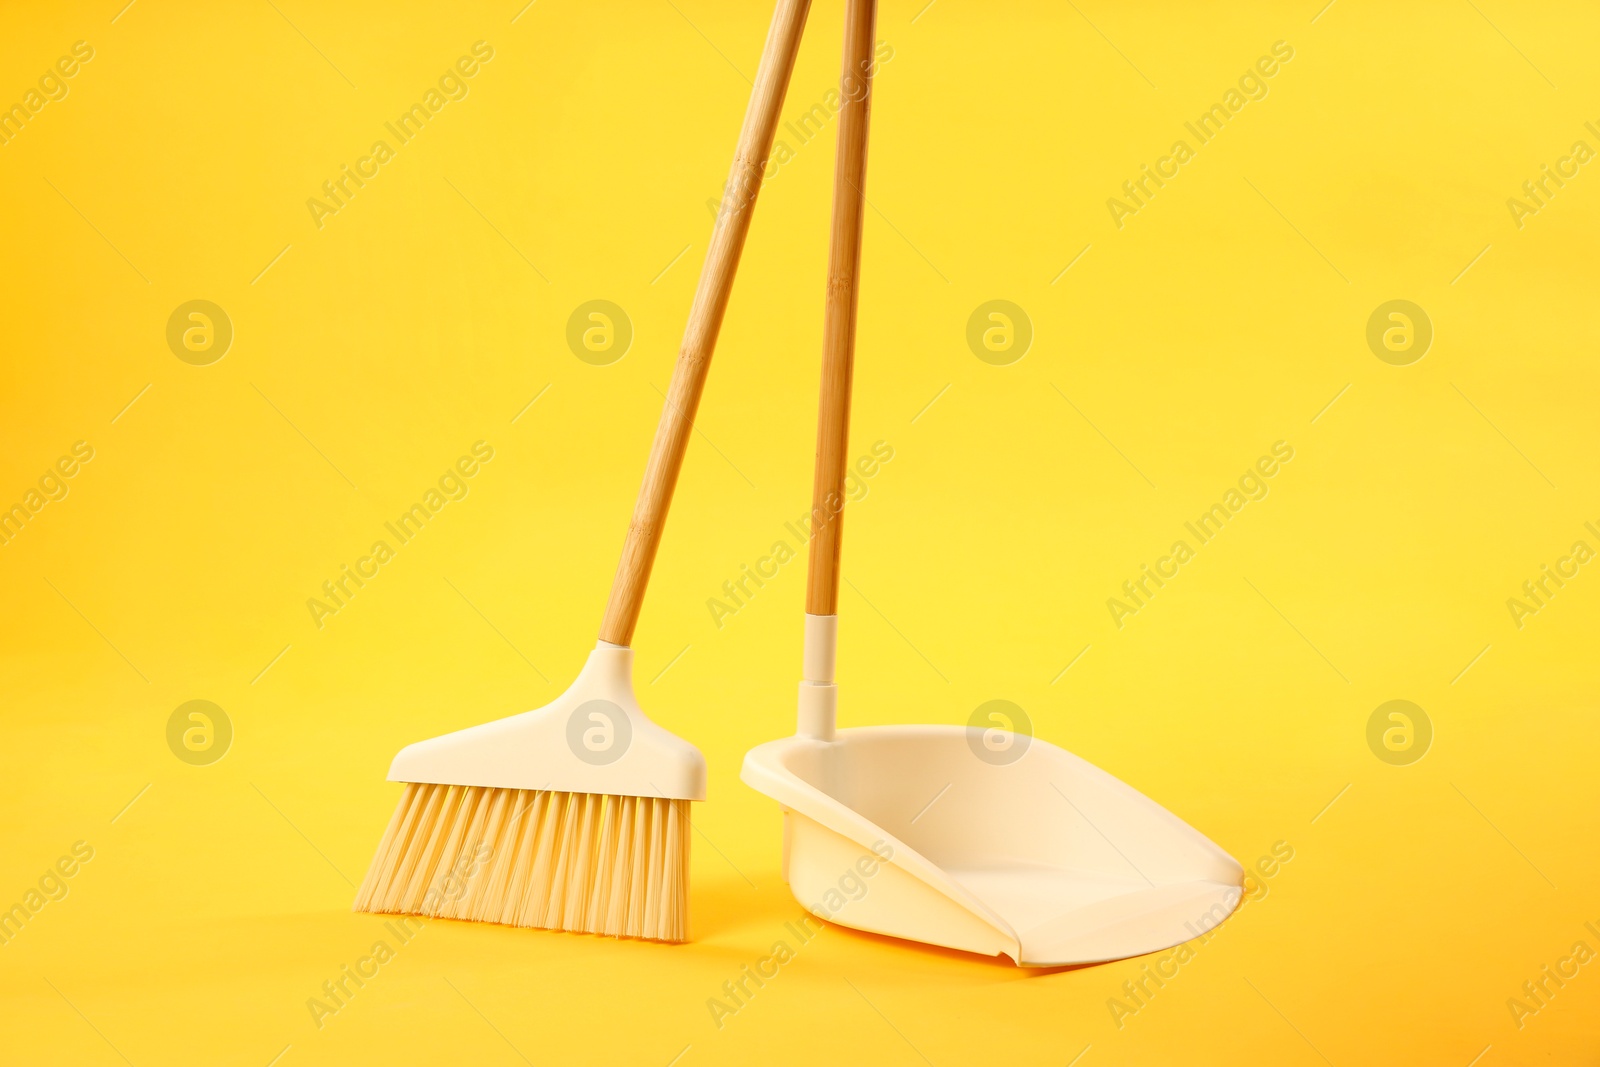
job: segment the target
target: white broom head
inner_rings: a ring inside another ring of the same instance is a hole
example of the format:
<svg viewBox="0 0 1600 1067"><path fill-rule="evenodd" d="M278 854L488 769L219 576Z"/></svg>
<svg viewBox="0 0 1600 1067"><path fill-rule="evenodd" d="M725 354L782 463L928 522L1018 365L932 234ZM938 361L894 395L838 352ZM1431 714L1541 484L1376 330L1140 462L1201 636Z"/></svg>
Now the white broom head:
<svg viewBox="0 0 1600 1067"><path fill-rule="evenodd" d="M601 642L570 689L546 707L407 746L394 759L388 778L408 784L354 904L358 911L418 914L671 941L686 940L690 802L705 797L705 763L697 748L651 722L638 707L631 685L632 649Z"/></svg>

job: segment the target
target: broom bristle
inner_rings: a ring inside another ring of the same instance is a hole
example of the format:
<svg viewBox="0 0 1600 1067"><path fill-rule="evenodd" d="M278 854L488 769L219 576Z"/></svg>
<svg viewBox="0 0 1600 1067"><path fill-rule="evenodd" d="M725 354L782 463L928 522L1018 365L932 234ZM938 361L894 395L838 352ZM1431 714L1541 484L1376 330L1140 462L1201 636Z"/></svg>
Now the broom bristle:
<svg viewBox="0 0 1600 1067"><path fill-rule="evenodd" d="M454 785L408 783L354 903L355 911L412 914L675 942L688 940L689 800Z"/></svg>

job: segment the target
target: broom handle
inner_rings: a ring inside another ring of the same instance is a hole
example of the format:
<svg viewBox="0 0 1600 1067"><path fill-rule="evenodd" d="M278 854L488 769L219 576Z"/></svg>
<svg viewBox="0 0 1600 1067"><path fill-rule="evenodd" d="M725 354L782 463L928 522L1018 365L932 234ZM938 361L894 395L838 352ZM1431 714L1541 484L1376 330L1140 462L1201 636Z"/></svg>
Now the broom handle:
<svg viewBox="0 0 1600 1067"><path fill-rule="evenodd" d="M600 631L601 640L626 647L631 642L727 304L761 184L811 0L778 0L706 257L665 404Z"/></svg>
<svg viewBox="0 0 1600 1067"><path fill-rule="evenodd" d="M876 0L847 0L841 108L834 182L829 271L826 290L823 363L813 491L813 522L816 529L810 544L806 613L815 616L836 616L846 476L848 472L848 430L854 358L864 206L864 195L876 8Z"/></svg>

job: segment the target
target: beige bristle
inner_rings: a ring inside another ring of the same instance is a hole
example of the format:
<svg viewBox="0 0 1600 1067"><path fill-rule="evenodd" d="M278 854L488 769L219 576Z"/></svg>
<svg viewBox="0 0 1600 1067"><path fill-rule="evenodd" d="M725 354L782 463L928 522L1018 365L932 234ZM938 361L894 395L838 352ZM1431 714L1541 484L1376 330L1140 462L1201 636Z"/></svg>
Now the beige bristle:
<svg viewBox="0 0 1600 1067"><path fill-rule="evenodd" d="M355 900L356 911L424 915L675 942L688 939L689 800L408 783Z"/></svg>

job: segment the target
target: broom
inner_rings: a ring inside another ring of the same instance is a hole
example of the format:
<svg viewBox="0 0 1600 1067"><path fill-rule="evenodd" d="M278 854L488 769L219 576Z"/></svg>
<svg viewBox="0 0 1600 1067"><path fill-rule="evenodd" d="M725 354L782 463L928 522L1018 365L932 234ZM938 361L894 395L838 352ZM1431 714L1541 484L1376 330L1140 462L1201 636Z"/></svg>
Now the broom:
<svg viewBox="0 0 1600 1067"><path fill-rule="evenodd" d="M358 911L423 915L667 941L685 941L688 935L689 801L705 799L705 764L698 749L651 722L638 707L632 688L630 644L745 240L811 0L778 0L733 164L596 647L571 688L546 707L407 746L394 759L388 778L406 786L353 906Z"/></svg>

